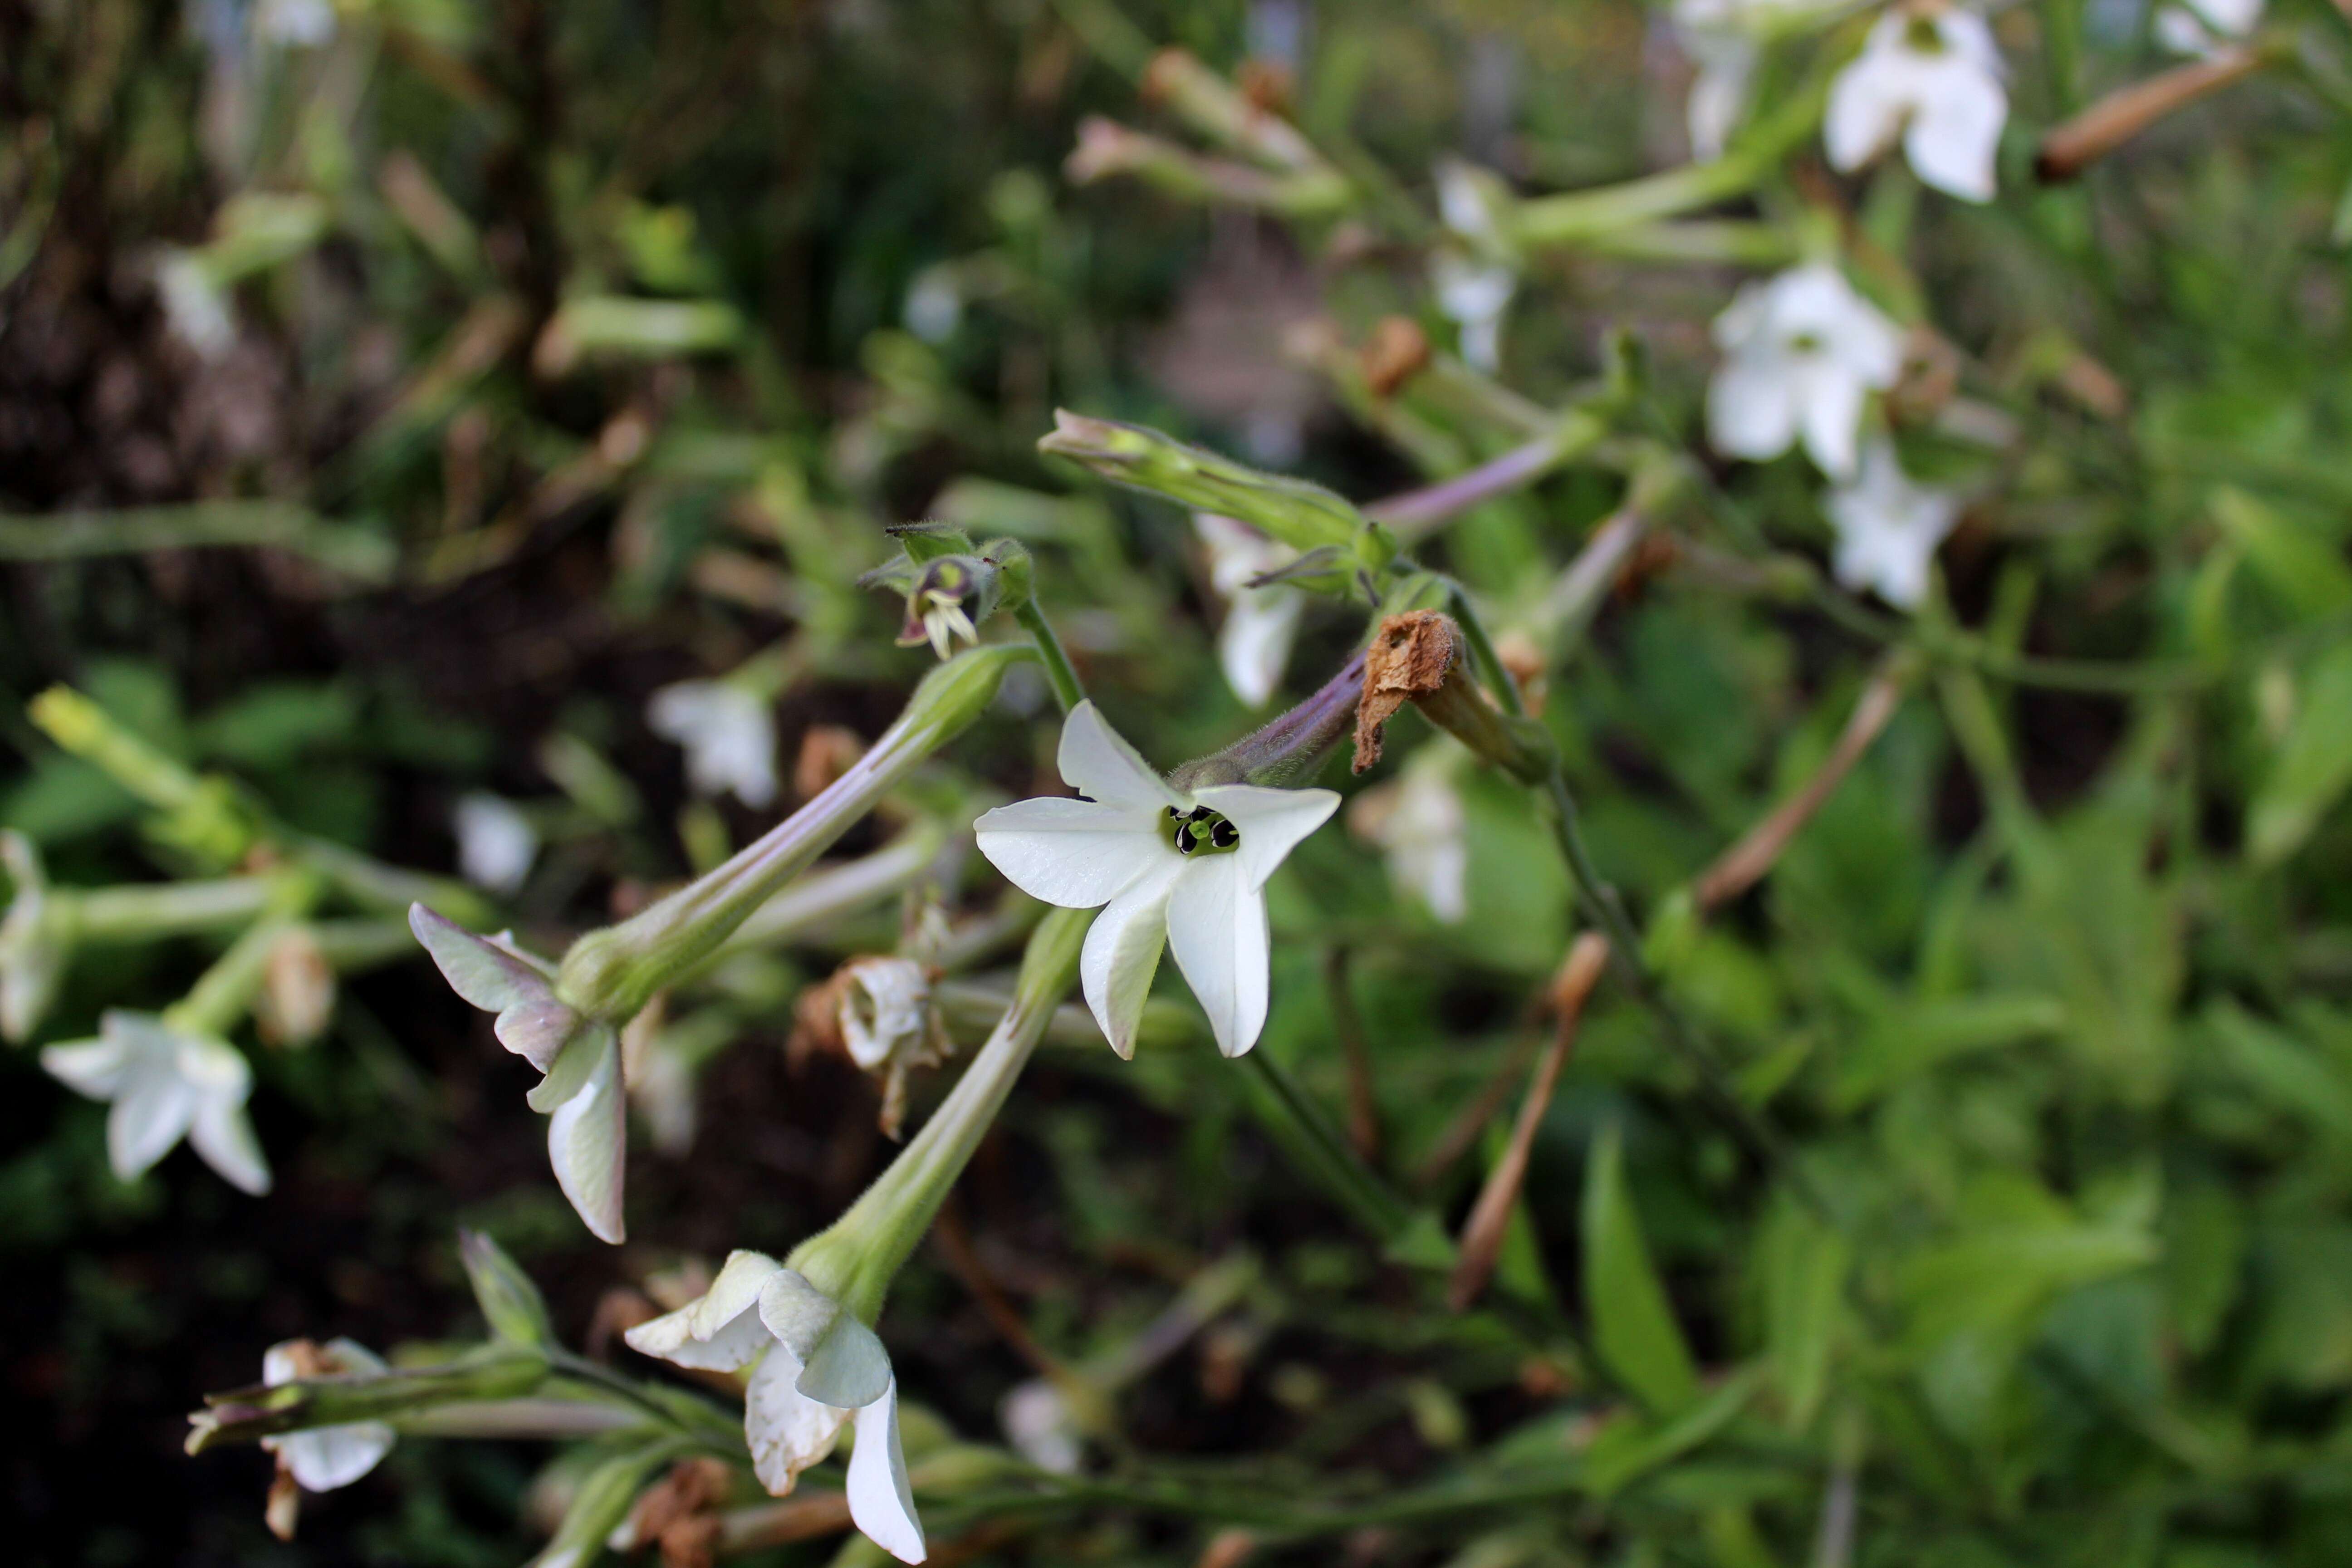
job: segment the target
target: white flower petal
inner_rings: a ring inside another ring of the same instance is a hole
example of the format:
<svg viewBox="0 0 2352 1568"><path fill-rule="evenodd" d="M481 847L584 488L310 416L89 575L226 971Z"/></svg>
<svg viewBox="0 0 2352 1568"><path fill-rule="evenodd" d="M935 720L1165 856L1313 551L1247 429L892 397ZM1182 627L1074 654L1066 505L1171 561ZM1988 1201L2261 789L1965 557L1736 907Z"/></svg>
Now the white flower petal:
<svg viewBox="0 0 2352 1568"><path fill-rule="evenodd" d="M1836 479L1851 477L1855 468L1860 421L1866 390L1861 381L1826 365L1801 381L1804 446L1819 468Z"/></svg>
<svg viewBox="0 0 2352 1568"><path fill-rule="evenodd" d="M1900 27L1903 19L1890 13L1872 34L1872 45L1839 72L1832 84L1823 122L1825 150L1832 167L1843 173L1857 169L1882 153L1897 136L1911 105L1907 81L1899 70L1889 71L1885 55L1875 47L1878 35L1891 22Z"/></svg>
<svg viewBox="0 0 2352 1568"><path fill-rule="evenodd" d="M1250 890L1261 889L1295 847L1326 822L1341 803L1339 794L1326 789L1280 789L1242 784L1207 786L1195 793L1199 803L1230 818L1240 831L1241 842L1231 857L1243 864Z"/></svg>
<svg viewBox="0 0 2352 1568"><path fill-rule="evenodd" d="M1192 860L1176 880L1167 910L1168 941L1181 973L1208 1016L1222 1054L1229 1058L1242 1056L1255 1043L1267 1015L1269 987L1269 939L1263 895L1250 882L1241 852Z"/></svg>
<svg viewBox="0 0 2352 1568"><path fill-rule="evenodd" d="M1051 1474L1076 1475L1083 1461L1082 1436L1066 1399L1051 1381L1038 1376L1013 1386L998 1404L999 1421L1010 1444L1027 1462Z"/></svg>
<svg viewBox="0 0 2352 1568"><path fill-rule="evenodd" d="M623 1206L626 1134L625 1098L622 1089L619 1040L609 1029L598 1038L577 1042L580 1048L593 1048L597 1054L584 1086L554 1109L550 1118L549 1144L551 1164L560 1186L593 1236L614 1245L625 1238Z"/></svg>
<svg viewBox="0 0 2352 1568"><path fill-rule="evenodd" d="M1131 1059L1140 1016L1164 945L1170 894L1187 864L1172 852L1106 906L1087 931L1080 956L1081 990L1100 1027L1118 1056Z"/></svg>
<svg viewBox="0 0 2352 1568"><path fill-rule="evenodd" d="M1685 105L1686 124L1694 158L1704 161L1719 158L1746 106L1758 51L1755 42L1742 36L1713 31L1693 32L1685 35L1684 47L1696 68Z"/></svg>
<svg viewBox="0 0 2352 1568"><path fill-rule="evenodd" d="M1769 459L1786 451L1796 437L1799 409L1791 392L1788 365L1776 356L1743 355L1726 361L1711 381L1706 400L1709 443L1721 454L1759 461Z"/></svg>
<svg viewBox="0 0 2352 1568"><path fill-rule="evenodd" d="M452 826L457 841L459 869L467 880L494 892L511 893L521 887L537 858L541 837L531 822L513 803L488 792L474 791L460 796L452 809Z"/></svg>
<svg viewBox="0 0 2352 1568"><path fill-rule="evenodd" d="M924 1563L928 1552L913 1500L898 1429L895 1381L881 1397L856 1412L856 1439L847 1469L846 1490L853 1522L867 1538L905 1563Z"/></svg>
<svg viewBox="0 0 2352 1568"><path fill-rule="evenodd" d="M197 1104L187 1133L191 1146L214 1171L240 1190L256 1196L266 1194L273 1185L270 1170L245 1109L243 1094L233 1099L205 1097Z"/></svg>
<svg viewBox="0 0 2352 1568"><path fill-rule="evenodd" d="M170 1058L149 1054L138 1060L125 1078L109 1115L108 1143L110 1166L119 1180L135 1180L170 1152L187 1131L195 1115L200 1097L196 1087L179 1075Z"/></svg>
<svg viewBox="0 0 2352 1568"><path fill-rule="evenodd" d="M655 691L646 707L648 727L685 749L689 784L699 794L717 795L732 791L745 805L758 809L773 802L777 790L774 759L776 742L771 704L751 690L721 679L681 682Z"/></svg>
<svg viewBox="0 0 2352 1568"><path fill-rule="evenodd" d="M850 1413L800 1394L795 1385L803 1366L790 1348L770 1339L771 1349L746 1387L745 1436L758 1478L770 1495L782 1496L791 1492L799 1473L829 1456Z"/></svg>
<svg viewBox="0 0 2352 1568"><path fill-rule="evenodd" d="M973 824L977 847L1003 875L1030 895L1062 908L1088 908L1106 903L1150 869L1175 858L1175 850L1160 833L1164 806L1043 797L1015 803L983 814Z"/></svg>
<svg viewBox="0 0 2352 1568"><path fill-rule="evenodd" d="M1260 707L1266 703L1281 682L1306 604L1305 595L1292 588L1241 589L1234 595L1217 637L1221 667L1233 691L1248 706Z"/></svg>
<svg viewBox="0 0 2352 1568"><path fill-rule="evenodd" d="M2007 94L1997 79L1985 71L1954 63L1937 94L1917 107L1905 138L1905 151L1918 177L1926 184L1968 201L1987 202L1996 195L1996 158L2000 132L2008 113Z"/></svg>
<svg viewBox="0 0 2352 1568"><path fill-rule="evenodd" d="M1091 701L1081 701L1064 722L1056 763L1064 782L1081 795L1104 804L1155 810L1186 804L1123 738L1112 730Z"/></svg>
<svg viewBox="0 0 2352 1568"><path fill-rule="evenodd" d="M43 1047L39 1058L42 1068L77 1092L93 1100L107 1100L117 1095L131 1067L131 1052L119 1038L101 1037Z"/></svg>
<svg viewBox="0 0 2352 1568"><path fill-rule="evenodd" d="M300 1487L311 1492L326 1492L352 1484L371 1471L394 1446L395 1430L384 1423L368 1422L285 1434L274 1446Z"/></svg>

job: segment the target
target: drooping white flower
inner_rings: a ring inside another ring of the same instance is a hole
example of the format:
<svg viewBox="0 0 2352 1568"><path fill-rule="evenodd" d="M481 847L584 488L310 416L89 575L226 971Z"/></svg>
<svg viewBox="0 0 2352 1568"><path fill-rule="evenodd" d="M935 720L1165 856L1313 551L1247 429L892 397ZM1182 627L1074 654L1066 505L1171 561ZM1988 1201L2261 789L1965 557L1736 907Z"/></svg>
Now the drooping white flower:
<svg viewBox="0 0 2352 1568"><path fill-rule="evenodd" d="M1077 1473L1083 1459L1082 1434L1066 1398L1052 1381L1039 1376L1016 1384L1001 1399L997 1414L1005 1436L1016 1452L1036 1468L1053 1474L1068 1475Z"/></svg>
<svg viewBox="0 0 2352 1568"><path fill-rule="evenodd" d="M887 1352L871 1329L794 1270L759 1252L733 1252L705 1294L688 1305L626 1331L631 1348L684 1367L725 1372L750 1371L744 1432L757 1477L772 1495L787 1495L801 1472L829 1456L844 1425L855 1419L856 1443L848 1464L846 1491L853 1523L869 1539L905 1563L920 1563L927 1552L915 1510L898 1430L895 1376Z"/></svg>
<svg viewBox="0 0 2352 1568"><path fill-rule="evenodd" d="M255 1196L268 1192L272 1177L244 1109L251 1089L251 1068L241 1052L217 1037L173 1028L154 1016L111 1008L102 1015L98 1038L44 1047L40 1064L54 1077L89 1099L111 1101L108 1122L109 1163L119 1180L132 1181L156 1163L184 1137L204 1161L230 1184Z"/></svg>
<svg viewBox="0 0 2352 1568"><path fill-rule="evenodd" d="M1836 578L1851 589L1874 589L1886 602L1906 609L1916 606L1926 595L1932 556L1957 522L1964 501L1953 491L1914 484L1903 471L1892 441L1878 437L1866 446L1856 479L1832 490L1823 503L1838 534L1833 564Z"/></svg>
<svg viewBox="0 0 2352 1568"><path fill-rule="evenodd" d="M1879 155L1899 138L1913 169L1924 183L1968 201L1990 201L1995 193L1995 154L2008 109L1998 50L1986 21L1971 12L1948 6L1924 13L1906 7L1891 8L1875 22L1860 54L1842 70L1832 84L1824 122L1825 145L1832 166L1850 172Z"/></svg>
<svg viewBox="0 0 2352 1568"><path fill-rule="evenodd" d="M1708 389L1707 417L1710 441L1725 454L1759 460L1778 457L1801 437L1815 463L1833 478L1845 479L1853 473L1862 411L1868 392L1892 387L1901 370L1904 339L1901 330L1853 289L1834 265L1814 261L1744 287L1714 323L1714 338L1726 355Z"/></svg>
<svg viewBox="0 0 2352 1568"><path fill-rule="evenodd" d="M284 1468L304 1490L324 1493L353 1483L371 1471L395 1445L395 1428L383 1422L361 1422L262 1436L261 1447L276 1454ZM321 1346L307 1341L289 1341L271 1346L264 1354L264 1384L269 1386L321 1376L383 1375L390 1370L383 1360L357 1342L339 1337Z"/></svg>
<svg viewBox="0 0 2352 1568"><path fill-rule="evenodd" d="M469 881L493 892L510 895L521 887L535 861L541 842L539 833L528 817L511 802L488 792L476 791L462 795L452 808L452 823L457 845L459 872Z"/></svg>
<svg viewBox="0 0 2352 1568"><path fill-rule="evenodd" d="M1269 991L1269 938L1263 887L1293 847L1328 818L1340 798L1333 792L1222 784L1182 793L1170 786L1102 718L1091 702L1081 702L1065 722L1058 754L1059 772L1078 798L1036 798L992 810L974 823L978 847L1010 881L1043 901L1075 910L1103 906L1081 949L1083 993L1107 1038L1122 1058L1131 1056L1142 1008L1163 947L1172 947L1178 966L1203 1008L1223 1054L1238 1057L1255 1045L1266 1016Z"/></svg>
<svg viewBox="0 0 2352 1568"><path fill-rule="evenodd" d="M167 248L155 263L155 280L167 327L179 341L200 358L213 361L226 353L236 341L236 328L227 291L216 281L200 253Z"/></svg>
<svg viewBox="0 0 2352 1568"><path fill-rule="evenodd" d="M2207 58L2250 35L2263 15L2266 0L2181 0L2160 8L2155 19L2155 36L2159 44L2171 52Z"/></svg>
<svg viewBox="0 0 2352 1568"><path fill-rule="evenodd" d="M1225 603L1226 614L1217 634L1220 665L1231 688L1247 706L1261 707L1270 700L1283 677L1306 604L1306 594L1284 583L1251 587L1252 580L1292 563L1297 552L1231 518L1211 513L1193 513L1194 527L1207 552L1213 588Z"/></svg>
<svg viewBox="0 0 2352 1568"><path fill-rule="evenodd" d="M1391 884L1419 899L1442 923L1454 924L1466 918L1468 855L1464 806L1451 777L1458 751L1433 744L1417 753L1396 782L1362 793L1350 805L1349 826L1382 848Z"/></svg>
<svg viewBox="0 0 2352 1568"><path fill-rule="evenodd" d="M1431 256L1430 275L1439 310L1458 326L1462 359L1474 368L1491 374L1500 368L1500 327L1517 287L1517 276L1508 266L1473 258L1443 247Z"/></svg>
<svg viewBox="0 0 2352 1568"><path fill-rule="evenodd" d="M526 1098L530 1108L548 1116L551 1166L562 1191L591 1232L610 1244L625 1239L623 1206L626 1146L625 1093L619 1031L599 1020L584 1016L554 996L552 967L516 948L509 939L479 937L419 903L410 910L410 928L462 1000L495 1015L494 1034L504 1047L526 1059L545 1076Z"/></svg>
<svg viewBox="0 0 2352 1568"><path fill-rule="evenodd" d="M653 693L646 710L647 722L656 733L685 749L689 784L698 793L712 796L732 791L746 805L759 809L772 804L777 795L776 739L770 703L739 684L722 680L688 680L666 687Z"/></svg>

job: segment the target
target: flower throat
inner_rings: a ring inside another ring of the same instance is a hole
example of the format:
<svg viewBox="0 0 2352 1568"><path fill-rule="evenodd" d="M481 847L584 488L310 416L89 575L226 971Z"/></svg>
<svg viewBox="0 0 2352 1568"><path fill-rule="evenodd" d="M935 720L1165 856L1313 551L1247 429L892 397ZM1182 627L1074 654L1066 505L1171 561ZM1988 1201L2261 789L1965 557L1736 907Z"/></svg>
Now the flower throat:
<svg viewBox="0 0 2352 1568"><path fill-rule="evenodd" d="M1172 806L1165 808L1170 840L1180 855L1192 856L1229 853L1237 848L1241 839L1237 826L1226 817L1204 806L1195 806L1187 813Z"/></svg>

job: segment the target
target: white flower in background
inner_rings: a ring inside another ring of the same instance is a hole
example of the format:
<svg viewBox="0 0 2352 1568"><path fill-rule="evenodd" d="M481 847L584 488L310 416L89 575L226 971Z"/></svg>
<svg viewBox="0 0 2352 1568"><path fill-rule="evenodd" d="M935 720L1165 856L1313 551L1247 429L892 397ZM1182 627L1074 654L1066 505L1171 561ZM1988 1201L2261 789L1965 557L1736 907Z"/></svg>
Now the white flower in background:
<svg viewBox="0 0 2352 1568"><path fill-rule="evenodd" d="M2265 8L2264 0L2183 0L2161 7L2155 17L2155 37L2168 51L2206 58L2248 36L2262 18Z"/></svg>
<svg viewBox="0 0 2352 1568"><path fill-rule="evenodd" d="M683 1367L722 1372L751 1370L746 1394L745 1435L756 1474L772 1496L790 1493L799 1473L829 1456L845 1424L855 1420L856 1437L847 1470L846 1492L852 1519L861 1533L905 1563L920 1563L927 1554L899 1438L895 1377L886 1351L872 1331L801 1275L757 1251L733 1252L705 1294L687 1306L626 1331L631 1348Z"/></svg>
<svg viewBox="0 0 2352 1568"><path fill-rule="evenodd" d="M1823 503L1838 534L1833 566L1838 581L1854 590L1874 589L1888 603L1905 608L1916 607L1927 592L1931 559L1958 520L1963 502L1955 492L1914 484L1904 473L1892 442L1879 437L1865 447L1857 479L1831 491Z"/></svg>
<svg viewBox="0 0 2352 1568"><path fill-rule="evenodd" d="M260 1446L277 1455L281 1466L305 1491L326 1492L352 1484L372 1470L395 1445L395 1428L383 1422L362 1422L264 1436ZM383 1360L349 1338L337 1338L321 1346L308 1341L289 1341L269 1347L264 1357L264 1384L271 1388L294 1381L332 1376L382 1376L390 1371Z"/></svg>
<svg viewBox="0 0 2352 1568"><path fill-rule="evenodd" d="M689 784L698 794L715 795L732 791L745 805L759 809L772 803L778 791L775 761L776 739L770 702L749 689L724 680L691 680L667 686L653 693L646 710L647 724L656 734L684 748Z"/></svg>
<svg viewBox="0 0 2352 1568"><path fill-rule="evenodd" d="M257 36L267 42L288 47L318 47L331 41L337 27L337 14L331 0L260 0L254 12L254 24Z"/></svg>
<svg viewBox="0 0 2352 1568"><path fill-rule="evenodd" d="M1441 249L1431 255L1430 274L1439 310L1458 326L1462 359L1474 368L1491 374L1500 367L1500 326L1517 284L1513 269L1499 263L1475 260L1448 249Z"/></svg>
<svg viewBox="0 0 2352 1568"><path fill-rule="evenodd" d="M1270 700L1283 677L1307 598L1303 591L1284 584L1251 587L1252 579L1289 565L1297 552L1233 519L1212 513L1195 512L1192 523L1207 552L1213 588L1225 603L1226 613L1218 633L1219 661L1229 685L1247 706L1261 707Z"/></svg>
<svg viewBox="0 0 2352 1568"><path fill-rule="evenodd" d="M1421 900L1442 923L1454 924L1466 918L1468 855L1464 806L1452 777L1458 752L1433 744L1418 752L1394 783L1364 792L1349 805L1349 826L1381 848L1391 884Z"/></svg>
<svg viewBox="0 0 2352 1568"><path fill-rule="evenodd" d="M1990 28L1981 16L1951 6L1926 13L1897 6L1877 19L1859 56L1842 70L1832 84L1824 122L1825 145L1832 165L1843 173L1861 167L1900 139L1914 171L1924 183L1968 201L1990 201L1995 193L1995 156L2009 102L2000 82L2001 63Z"/></svg>
<svg viewBox="0 0 2352 1568"><path fill-rule="evenodd" d="M200 358L213 361L226 353L236 341L236 331L230 300L200 254L182 249L166 249L155 262L155 280L167 327L173 336Z"/></svg>
<svg viewBox="0 0 2352 1568"><path fill-rule="evenodd" d="M111 1101L107 1131L110 1164L119 1180L133 1181L166 1155L184 1137L217 1174L249 1194L267 1194L272 1178L245 1110L251 1086L251 1068L242 1054L222 1039L170 1028L159 1016L110 1008L102 1016L99 1038L44 1047L40 1065L55 1078L89 1099Z"/></svg>
<svg viewBox="0 0 2352 1568"><path fill-rule="evenodd" d="M1833 10L1839 0L1676 0L1673 14L1685 49L1696 69L1685 110L1694 156L1705 161L1719 157L1746 109L1755 68L1765 36L1801 24L1811 16Z"/></svg>
<svg viewBox="0 0 2352 1568"><path fill-rule="evenodd" d="M963 308L962 294L951 265L926 268L910 285L902 308L902 320L908 331L926 343L938 345L951 338L961 322Z"/></svg>
<svg viewBox="0 0 2352 1568"><path fill-rule="evenodd" d="M1778 457L1800 437L1821 469L1841 480L1853 475L1864 403L1869 391L1892 387L1901 371L1903 331L1853 289L1833 265L1816 261L1745 286L1714 324L1714 338L1726 355L1708 389L1707 421L1711 443L1727 455L1759 460Z"/></svg>
<svg viewBox="0 0 2352 1568"><path fill-rule="evenodd" d="M998 1411L1001 1426L1013 1448L1035 1468L1057 1475L1076 1474L1083 1459L1082 1435L1067 1400L1052 1382L1043 1377L1030 1379L1014 1386L1001 1400Z"/></svg>
<svg viewBox="0 0 2352 1568"><path fill-rule="evenodd" d="M452 809L452 826L457 839L458 868L467 880L493 892L510 895L522 886L536 858L541 840L537 830L520 808L501 796L476 790L460 796Z"/></svg>
<svg viewBox="0 0 2352 1568"><path fill-rule="evenodd" d="M1066 721L1057 758L1060 774L1079 797L1030 799L984 814L974 824L978 847L1010 881L1043 901L1075 910L1103 906L1084 942L1079 967L1085 996L1106 1037L1121 1058L1131 1056L1143 1005L1165 944L1205 1011L1222 1053L1236 1058L1255 1045L1266 1016L1269 989L1269 938L1263 887L1292 848L1329 817L1340 800L1336 793L1223 784L1186 793L1174 790L1111 730L1090 701L1080 703Z"/></svg>

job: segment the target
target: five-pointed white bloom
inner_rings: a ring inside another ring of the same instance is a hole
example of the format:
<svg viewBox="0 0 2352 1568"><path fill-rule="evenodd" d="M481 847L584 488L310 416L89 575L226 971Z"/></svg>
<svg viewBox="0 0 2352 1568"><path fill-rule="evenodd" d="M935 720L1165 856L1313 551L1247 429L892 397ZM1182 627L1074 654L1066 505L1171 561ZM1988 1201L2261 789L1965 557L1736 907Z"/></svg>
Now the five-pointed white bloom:
<svg viewBox="0 0 2352 1568"><path fill-rule="evenodd" d="M1453 925L1466 918L1468 855L1464 805L1451 778L1454 759L1448 747L1430 746L1416 754L1395 783L1361 794L1350 806L1349 826L1381 847L1391 883L1419 898L1440 921Z"/></svg>
<svg viewBox="0 0 2352 1568"><path fill-rule="evenodd" d="M173 1028L155 1016L111 1008L102 1015L99 1038L44 1047L40 1063L51 1075L89 1099L111 1101L107 1131L110 1164L119 1179L131 1182L163 1159L184 1136L205 1162L230 1184L256 1196L268 1192L272 1177L244 1109L251 1089L251 1069L243 1054L215 1037Z"/></svg>
<svg viewBox="0 0 2352 1568"><path fill-rule="evenodd" d="M1252 587L1252 580L1292 563L1297 552L1231 518L1211 513L1193 513L1194 527L1207 552L1213 587L1224 601L1227 612L1217 635L1220 665L1232 689L1250 707L1261 707L1271 699L1284 674L1307 601L1305 592L1283 583Z"/></svg>
<svg viewBox="0 0 2352 1568"><path fill-rule="evenodd" d="M2250 34L2264 14L2265 0L2184 0L2160 8L2155 19L2155 37L2163 47L2176 53L2209 57Z"/></svg>
<svg viewBox="0 0 2352 1568"><path fill-rule="evenodd" d="M1872 588L1889 603L1906 608L1916 606L1926 595L1931 559L1959 517L1963 499L1950 491L1916 485L1904 474L1892 442L1879 437L1865 447L1857 479L1831 491L1823 503L1838 534L1833 565L1839 582L1857 590Z"/></svg>
<svg viewBox="0 0 2352 1568"><path fill-rule="evenodd" d="M778 794L775 763L776 740L770 703L740 685L721 680L688 680L666 687L653 693L646 710L647 722L656 733L685 749L689 784L698 794L716 795L731 790L745 805L760 809L772 803Z"/></svg>
<svg viewBox="0 0 2352 1568"><path fill-rule="evenodd" d="M461 795L452 809L452 825L457 838L458 868L467 880L491 891L508 895L520 889L539 852L540 835L528 817L512 803L494 794L476 790Z"/></svg>
<svg viewBox="0 0 2352 1568"><path fill-rule="evenodd" d="M974 824L978 847L1010 881L1043 901L1074 910L1103 906L1084 943L1079 965L1084 994L1106 1037L1121 1057L1131 1056L1142 1008L1164 944L1172 947L1177 964L1207 1014L1222 1053L1238 1057L1256 1043L1268 1007L1270 945L1263 887L1293 847L1330 816L1340 797L1328 790L1286 790L1235 784L1180 792L1166 783L1103 719L1091 702L1081 702L1066 720L1057 756L1060 774L1079 797L1030 799L984 814Z"/></svg>
<svg viewBox="0 0 2352 1568"><path fill-rule="evenodd" d="M682 1308L628 1331L624 1338L635 1350L683 1367L726 1372L751 1370L746 1394L745 1434L757 1477L772 1496L789 1493L800 1472L829 1456L845 1424L855 1418L856 1442L848 1465L846 1489L852 1521L866 1536L905 1563L920 1563L927 1554L899 1438L895 1376L887 1352L872 1330L795 1271L756 1251L733 1252L704 1296Z"/></svg>
<svg viewBox="0 0 2352 1568"><path fill-rule="evenodd" d="M1995 193L1995 154L2009 103L2000 81L2001 64L1990 30L1980 16L1949 6L1925 13L1900 5L1879 17L1858 57L1843 69L1832 84L1823 127L1830 163L1840 171L1853 171L1878 155L1899 138L1915 173L1924 183L1968 201L1990 201Z"/></svg>
<svg viewBox="0 0 2352 1568"><path fill-rule="evenodd" d="M1901 369L1903 331L1853 289L1834 265L1815 261L1745 286L1714 324L1714 337L1726 356L1707 391L1709 438L1720 452L1760 461L1778 456L1801 436L1817 466L1836 479L1848 478L1854 469L1860 420L1867 393L1892 387Z"/></svg>
<svg viewBox="0 0 2352 1568"><path fill-rule="evenodd" d="M361 1422L264 1436L260 1446L275 1454L303 1490L324 1493L354 1483L373 1468L395 1444L395 1431L388 1423ZM264 1384L272 1387L308 1377L386 1374L386 1363L355 1342L339 1337L321 1346L299 1340L273 1344L264 1354Z"/></svg>

